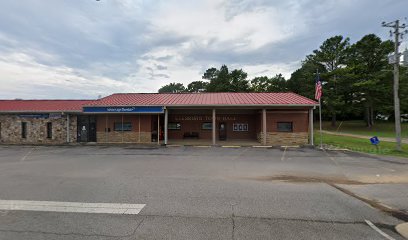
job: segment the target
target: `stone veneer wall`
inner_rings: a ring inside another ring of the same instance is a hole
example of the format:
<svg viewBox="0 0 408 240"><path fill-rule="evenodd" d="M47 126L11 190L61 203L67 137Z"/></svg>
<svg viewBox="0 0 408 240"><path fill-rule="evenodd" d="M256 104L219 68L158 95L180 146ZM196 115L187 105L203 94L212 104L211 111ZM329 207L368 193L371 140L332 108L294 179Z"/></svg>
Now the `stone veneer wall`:
<svg viewBox="0 0 408 240"><path fill-rule="evenodd" d="M139 132L133 131L126 131L122 132L118 131L107 132L107 134L104 132L97 132L97 142L100 143L151 143L151 132L140 132L140 142L139 139Z"/></svg>
<svg viewBox="0 0 408 240"><path fill-rule="evenodd" d="M286 146L295 145L304 145L308 144L308 132L267 132L266 140L266 144L269 145L288 145ZM263 143L263 136L264 134L262 132L257 134L257 136L258 142Z"/></svg>
<svg viewBox="0 0 408 240"><path fill-rule="evenodd" d="M66 143L66 122L67 120L65 115L60 118L53 119L49 118L48 119L42 118L28 118L20 117L16 114L9 114L5 115L0 115L0 121L1 125L0 134L0 143L15 144L59 144ZM70 142L76 142L77 136L77 120L76 116L70 115ZM21 138L21 122L27 122L27 138ZM48 122L52 122L52 138L47 138L47 126L46 128Z"/></svg>

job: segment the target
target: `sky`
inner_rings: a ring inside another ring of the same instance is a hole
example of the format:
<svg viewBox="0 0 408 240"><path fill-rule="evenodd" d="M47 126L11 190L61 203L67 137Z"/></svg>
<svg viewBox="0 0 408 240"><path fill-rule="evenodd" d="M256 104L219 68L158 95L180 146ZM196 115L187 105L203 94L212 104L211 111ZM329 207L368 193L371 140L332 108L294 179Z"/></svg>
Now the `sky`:
<svg viewBox="0 0 408 240"><path fill-rule="evenodd" d="M161 86L174 82L188 83L200 80L206 69L226 65L231 69L242 69L248 73L250 79L257 76L273 76L280 73L288 79L292 72L300 67L302 60L328 38L337 35L348 36L353 44L367 34L373 33L385 40L389 39L389 29L381 27L381 22L399 19L406 23L408 0L208 0L204 1L178 0L149 1L137 0L34 0L9 1L2 0L0 4L0 99L92 99L118 92L156 92Z"/></svg>

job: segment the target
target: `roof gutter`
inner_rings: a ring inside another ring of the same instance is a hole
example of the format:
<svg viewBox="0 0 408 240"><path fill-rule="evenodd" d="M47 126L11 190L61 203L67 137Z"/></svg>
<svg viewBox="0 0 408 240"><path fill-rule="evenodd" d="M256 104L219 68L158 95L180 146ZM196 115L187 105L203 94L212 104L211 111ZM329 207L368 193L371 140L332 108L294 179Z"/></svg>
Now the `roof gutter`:
<svg viewBox="0 0 408 240"><path fill-rule="evenodd" d="M181 107L212 107L210 108L219 107L249 107L253 108L262 107L315 107L320 105L316 103L317 104L241 104L237 105L227 104L211 104L193 105L189 104L171 105L166 104L162 105L87 105L82 107L162 107L166 108Z"/></svg>

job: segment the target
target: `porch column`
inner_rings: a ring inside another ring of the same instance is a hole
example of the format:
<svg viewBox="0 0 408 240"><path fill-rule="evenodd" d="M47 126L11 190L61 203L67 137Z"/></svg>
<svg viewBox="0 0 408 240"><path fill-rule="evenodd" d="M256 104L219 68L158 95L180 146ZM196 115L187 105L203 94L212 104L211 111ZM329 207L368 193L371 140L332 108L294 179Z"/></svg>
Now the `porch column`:
<svg viewBox="0 0 408 240"><path fill-rule="evenodd" d="M216 109L212 109L212 142L214 146L216 143Z"/></svg>
<svg viewBox="0 0 408 240"><path fill-rule="evenodd" d="M158 117L157 125L158 123L157 128L157 145L160 145L160 115L159 113L157 117Z"/></svg>
<svg viewBox="0 0 408 240"><path fill-rule="evenodd" d="M141 126L141 122L140 124L141 118L139 113L138 118L138 141L140 144L141 140L141 128L140 130Z"/></svg>
<svg viewBox="0 0 408 240"><path fill-rule="evenodd" d="M266 142L267 132L266 116L266 109L262 109L262 125L263 139L263 143L261 144L266 145L267 141Z"/></svg>
<svg viewBox="0 0 408 240"><path fill-rule="evenodd" d="M105 118L105 143L109 142L108 141L108 133L109 135L108 128L108 116L106 113Z"/></svg>
<svg viewBox="0 0 408 240"><path fill-rule="evenodd" d="M123 131L124 125L124 120L123 115L122 113L121 120L121 141L123 144L124 140L124 129Z"/></svg>
<svg viewBox="0 0 408 240"><path fill-rule="evenodd" d="M168 143L168 110L166 107L165 112L164 127L164 144L167 145Z"/></svg>
<svg viewBox="0 0 408 240"><path fill-rule="evenodd" d="M312 107L309 111L309 143L310 145L314 145L314 130L313 123L314 125L313 118L313 109Z"/></svg>
<svg viewBox="0 0 408 240"><path fill-rule="evenodd" d="M67 133L66 138L66 142L69 143L70 141L70 117L68 113L67 114L66 119L67 117L66 130Z"/></svg>

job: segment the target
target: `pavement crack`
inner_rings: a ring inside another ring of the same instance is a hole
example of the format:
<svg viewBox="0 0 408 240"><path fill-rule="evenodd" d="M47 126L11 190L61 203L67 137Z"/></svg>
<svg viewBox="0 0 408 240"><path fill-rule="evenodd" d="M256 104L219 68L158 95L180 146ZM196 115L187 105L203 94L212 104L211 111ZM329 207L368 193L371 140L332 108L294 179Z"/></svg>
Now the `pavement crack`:
<svg viewBox="0 0 408 240"><path fill-rule="evenodd" d="M137 233L136 232L139 228L146 218L143 218L136 226L136 227L131 234L124 236L120 237L122 238L125 238L133 236Z"/></svg>
<svg viewBox="0 0 408 240"><path fill-rule="evenodd" d="M20 230L4 229L0 229L0 232L22 233L40 234L45 235L67 236L89 237L101 237L108 238L127 237L125 236L108 235L102 234L88 234L71 232L65 233L52 232L44 231L24 230Z"/></svg>
<svg viewBox="0 0 408 240"><path fill-rule="evenodd" d="M0 232L5 232L16 233L20 234L21 233L38 234L45 235L66 236L86 237L90 237L105 238L126 238L134 236L136 232L143 222L144 222L145 218L143 218L136 226L136 227L131 233L123 235L117 235L97 234L89 234L72 232L64 233L55 232L47 231L24 230L3 229L0 229Z"/></svg>
<svg viewBox="0 0 408 240"><path fill-rule="evenodd" d="M232 214L231 213L232 228L232 232L231 239L234 240L235 238L235 218L234 220L235 216L234 209L234 204L231 204L231 208Z"/></svg>

